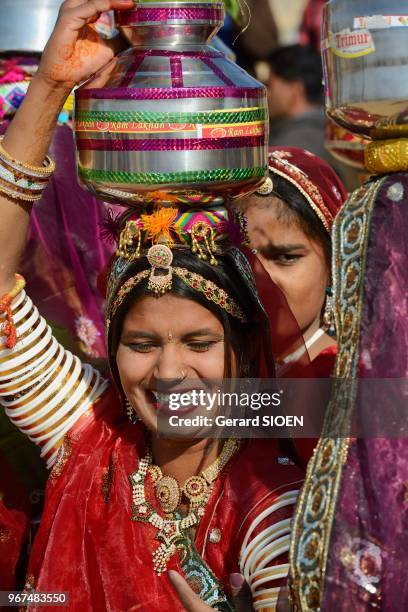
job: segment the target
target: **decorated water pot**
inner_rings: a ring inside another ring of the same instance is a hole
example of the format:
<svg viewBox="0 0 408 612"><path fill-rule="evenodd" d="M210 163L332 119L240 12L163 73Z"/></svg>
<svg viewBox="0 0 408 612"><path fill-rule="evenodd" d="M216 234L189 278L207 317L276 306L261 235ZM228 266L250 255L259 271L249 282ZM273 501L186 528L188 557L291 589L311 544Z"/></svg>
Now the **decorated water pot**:
<svg viewBox="0 0 408 612"><path fill-rule="evenodd" d="M326 99L328 114L340 125L355 133L371 138L394 138L408 133L408 64L407 60L408 40L408 5L406 0L332 0L325 5L323 31L323 52L326 88Z"/></svg>
<svg viewBox="0 0 408 612"><path fill-rule="evenodd" d="M132 206L151 201L192 202L199 205L244 195L262 183L267 170L268 123L265 88L209 43L224 22L224 3L216 0L155 2L151 0L138 0L133 10L118 13L116 24L132 46L76 91L76 138L78 153L78 174L83 184L100 198Z"/></svg>

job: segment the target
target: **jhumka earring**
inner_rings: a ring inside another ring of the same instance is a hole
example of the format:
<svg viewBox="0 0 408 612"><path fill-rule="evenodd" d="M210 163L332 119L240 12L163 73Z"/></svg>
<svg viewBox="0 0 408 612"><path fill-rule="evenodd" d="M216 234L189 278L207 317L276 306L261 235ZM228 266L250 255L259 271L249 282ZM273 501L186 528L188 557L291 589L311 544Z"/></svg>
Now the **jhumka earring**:
<svg viewBox="0 0 408 612"><path fill-rule="evenodd" d="M326 333L332 337L336 335L335 321L334 312L334 304L332 287L326 287L326 298L324 311L322 320L323 328Z"/></svg>
<svg viewBox="0 0 408 612"><path fill-rule="evenodd" d="M211 265L217 265L217 261L213 254L216 252L215 237L215 232L209 225L209 224L203 221L198 221L191 227L191 235L192 245L191 250L193 254L197 254L198 259L206 260L209 258Z"/></svg>
<svg viewBox="0 0 408 612"><path fill-rule="evenodd" d="M139 221L134 221L132 220L127 222L125 228L121 233L119 242L119 246L117 250L116 255L128 260L139 258L141 253L142 237L141 229Z"/></svg>

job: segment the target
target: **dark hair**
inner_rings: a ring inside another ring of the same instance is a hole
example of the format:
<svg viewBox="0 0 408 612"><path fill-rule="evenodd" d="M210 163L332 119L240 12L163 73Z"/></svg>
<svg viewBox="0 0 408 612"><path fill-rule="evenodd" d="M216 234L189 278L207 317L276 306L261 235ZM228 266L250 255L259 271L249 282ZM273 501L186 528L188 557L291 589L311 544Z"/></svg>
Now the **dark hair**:
<svg viewBox="0 0 408 612"><path fill-rule="evenodd" d="M173 275L171 294L193 300L212 312L223 325L225 335L226 355L224 377L232 378L232 355L235 355L239 376L257 377L258 363L257 358L263 330L260 316L261 310L255 294L245 280L235 261L231 251L226 253L222 256L218 256L218 265L215 266L192 255L188 248L173 248L173 266L182 267L199 274L206 279L211 281L224 290L241 308L245 314L247 322L243 322L227 313L224 309L205 297L202 293L185 284L177 275ZM147 295L152 295L147 288L148 282L147 277L131 290L117 311L111 325L109 336L109 354L111 365L112 373L118 381L115 357L120 340L124 318L133 304L139 299ZM121 284L131 277L142 271L151 268L146 257L141 257L128 266L125 274L121 278Z"/></svg>
<svg viewBox="0 0 408 612"><path fill-rule="evenodd" d="M305 198L294 185L282 177L272 173L272 178L274 187L271 195L274 196L283 202L283 206L278 213L279 217L292 222L294 217L306 235L318 243L322 246L328 267L331 267L331 256L332 250L331 237L321 221Z"/></svg>
<svg viewBox="0 0 408 612"><path fill-rule="evenodd" d="M321 57L312 47L296 44L283 47L279 47L270 54L267 60L271 70L275 75L288 82L300 81L304 84L306 96L310 103L322 105L323 101L323 87L322 83L323 77L322 64Z"/></svg>

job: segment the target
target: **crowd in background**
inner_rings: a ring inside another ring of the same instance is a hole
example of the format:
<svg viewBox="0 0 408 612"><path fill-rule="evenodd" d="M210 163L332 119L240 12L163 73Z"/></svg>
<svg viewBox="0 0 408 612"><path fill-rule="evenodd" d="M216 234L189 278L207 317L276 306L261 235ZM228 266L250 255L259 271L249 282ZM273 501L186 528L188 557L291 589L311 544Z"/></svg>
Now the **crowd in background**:
<svg viewBox="0 0 408 612"><path fill-rule="evenodd" d="M220 35L226 44L235 51L237 61L243 68L265 83L268 90L268 101L270 121L270 146L294 146L311 151L329 163L341 178L350 192L357 187L363 177L352 168L333 156L329 149L330 130L336 129L325 116L323 78L320 45L324 0L268 0L247 0L245 4L241 1L242 17L240 24L228 19Z"/></svg>

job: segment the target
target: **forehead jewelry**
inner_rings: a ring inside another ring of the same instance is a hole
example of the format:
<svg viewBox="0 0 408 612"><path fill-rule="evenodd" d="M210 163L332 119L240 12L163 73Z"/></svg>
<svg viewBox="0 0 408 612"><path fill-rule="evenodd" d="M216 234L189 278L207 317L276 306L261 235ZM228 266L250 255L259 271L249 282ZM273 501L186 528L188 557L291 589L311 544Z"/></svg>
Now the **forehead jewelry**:
<svg viewBox="0 0 408 612"><path fill-rule="evenodd" d="M169 331L168 334L168 342L173 342L173 335L171 331Z"/></svg>
<svg viewBox="0 0 408 612"><path fill-rule="evenodd" d="M172 268L173 254L170 248L164 244L158 244L151 247L148 252L147 258L151 267L151 271L147 288L157 295L162 295L172 289L172 282L173 270Z"/></svg>

